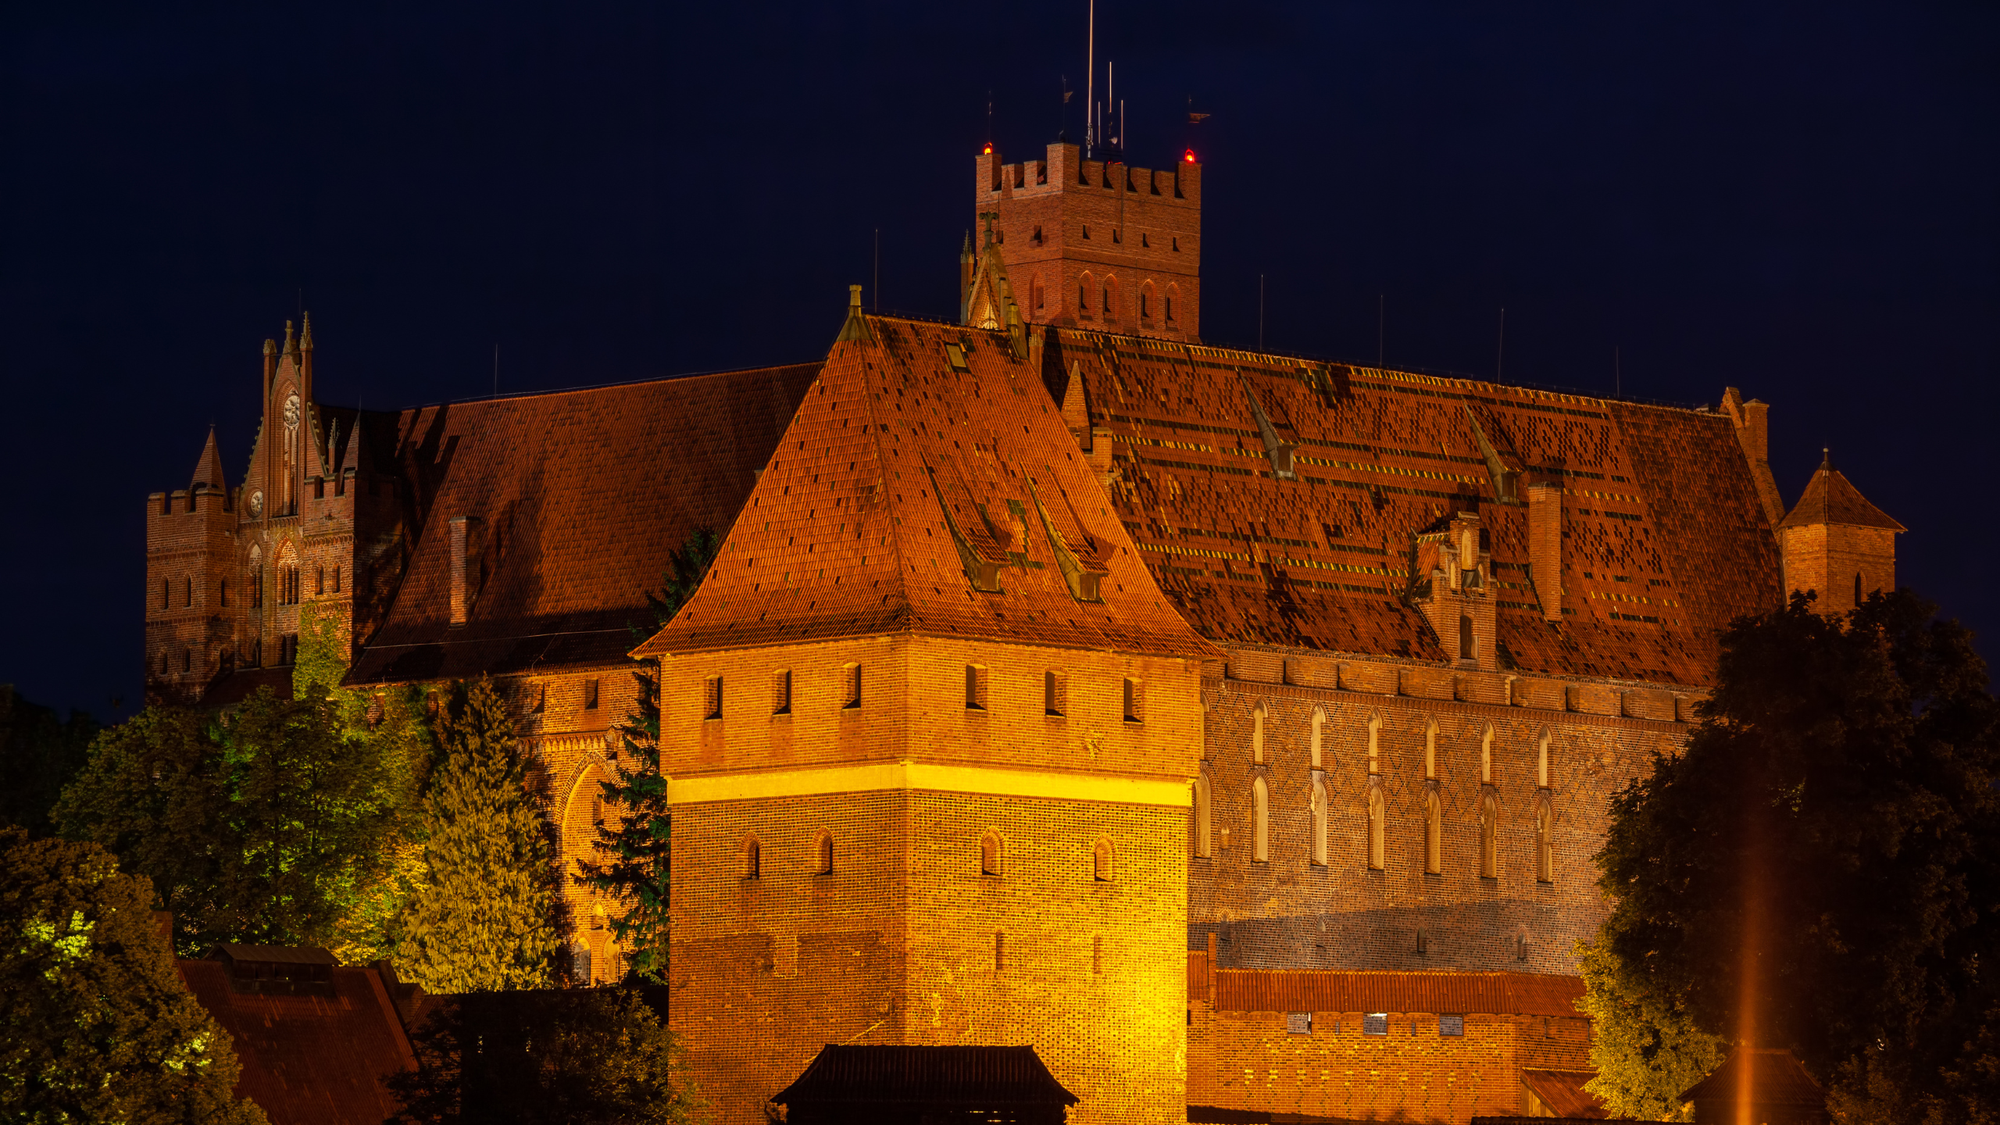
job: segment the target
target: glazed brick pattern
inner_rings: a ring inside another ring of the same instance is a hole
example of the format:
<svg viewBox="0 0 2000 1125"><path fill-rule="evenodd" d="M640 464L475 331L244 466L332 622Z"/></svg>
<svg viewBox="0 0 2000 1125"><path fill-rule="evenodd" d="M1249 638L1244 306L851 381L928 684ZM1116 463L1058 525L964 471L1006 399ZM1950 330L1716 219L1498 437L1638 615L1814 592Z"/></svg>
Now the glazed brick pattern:
<svg viewBox="0 0 2000 1125"><path fill-rule="evenodd" d="M974 186L975 216L993 213L1012 291L1026 321L1039 324L1082 325L1146 336L1191 341L1199 338L1201 164L1185 161L1159 171L1084 158L1076 144L1049 144L1043 160L1006 165L997 152L978 156ZM1149 287L1151 295L1142 313L1139 295ZM1173 297L1173 318L1166 317L1168 296ZM973 229L984 232L984 219Z"/></svg>
<svg viewBox="0 0 2000 1125"><path fill-rule="evenodd" d="M1502 970L1573 974L1573 943L1593 932L1604 912L1590 858L1601 845L1609 797L1649 767L1653 752L1676 753L1686 737L1684 724L1532 707L1379 694L1230 679L1208 680L1205 777L1211 789L1213 857L1190 859L1188 949L1205 949L1213 932L1223 967ZM1378 718L1379 782L1386 814L1384 869L1369 870L1367 853L1368 725ZM1497 878L1480 875L1481 745L1492 730L1492 793L1499 807ZM1320 780L1328 792L1328 864L1311 863L1311 738L1315 711L1323 714ZM1436 792L1441 808L1442 873L1425 872L1425 744L1435 723ZM1253 862L1251 788L1261 777L1270 795L1270 861ZM1537 880L1535 810L1545 800L1553 812L1553 880ZM1537 783L1539 740L1548 733L1552 782L1545 792ZM1255 711L1264 708L1264 765L1252 764Z"/></svg>

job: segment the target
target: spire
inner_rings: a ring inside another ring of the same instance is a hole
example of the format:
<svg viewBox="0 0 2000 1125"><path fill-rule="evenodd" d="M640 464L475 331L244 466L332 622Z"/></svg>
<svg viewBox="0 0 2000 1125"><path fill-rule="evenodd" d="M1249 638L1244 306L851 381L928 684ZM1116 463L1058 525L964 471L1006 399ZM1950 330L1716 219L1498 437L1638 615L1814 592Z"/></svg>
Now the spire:
<svg viewBox="0 0 2000 1125"><path fill-rule="evenodd" d="M303 316L303 323L300 344L301 351L309 353L313 350L313 342L310 321L310 315L307 311Z"/></svg>
<svg viewBox="0 0 2000 1125"><path fill-rule="evenodd" d="M849 285L850 295L847 318L836 338L836 343L848 341L874 342L874 335L862 311L862 285Z"/></svg>
<svg viewBox="0 0 2000 1125"><path fill-rule="evenodd" d="M268 394L271 382L275 372L277 349L275 341L268 337L263 343L263 393Z"/></svg>
<svg viewBox="0 0 2000 1125"><path fill-rule="evenodd" d="M1823 449L1823 460L1795 506L1778 524L1779 528L1825 525L1838 525L1885 528L1895 532L1905 532L1906 528L1870 502L1831 464L1830 449Z"/></svg>
<svg viewBox="0 0 2000 1125"><path fill-rule="evenodd" d="M303 319L302 332L299 344L300 354L299 362L301 387L301 397L305 403L310 404L315 401L312 384L313 346L309 312L302 313Z"/></svg>
<svg viewBox="0 0 2000 1125"><path fill-rule="evenodd" d="M292 320L286 320L285 325L285 337L282 351L285 356L296 356L296 341L294 337L294 326Z"/></svg>
<svg viewBox="0 0 2000 1125"><path fill-rule="evenodd" d="M215 428L211 426L191 481L190 492L206 487L219 492L226 492L226 483Z"/></svg>

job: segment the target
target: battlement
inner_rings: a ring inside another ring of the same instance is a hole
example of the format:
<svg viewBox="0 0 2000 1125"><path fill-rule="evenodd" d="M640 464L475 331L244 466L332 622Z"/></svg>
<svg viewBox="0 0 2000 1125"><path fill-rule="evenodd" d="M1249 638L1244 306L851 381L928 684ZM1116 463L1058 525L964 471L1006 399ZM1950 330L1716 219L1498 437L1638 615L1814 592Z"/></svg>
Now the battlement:
<svg viewBox="0 0 2000 1125"><path fill-rule="evenodd" d="M1076 144L1050 144L1043 159L1007 164L999 153L988 150L976 156L974 192L977 238L982 251L989 238L999 250L1023 321L1158 337L1187 342L1198 342L1201 178L1202 164L1190 158L1160 169L1132 166L1121 161L1086 159ZM962 284L972 285L972 261L964 259Z"/></svg>

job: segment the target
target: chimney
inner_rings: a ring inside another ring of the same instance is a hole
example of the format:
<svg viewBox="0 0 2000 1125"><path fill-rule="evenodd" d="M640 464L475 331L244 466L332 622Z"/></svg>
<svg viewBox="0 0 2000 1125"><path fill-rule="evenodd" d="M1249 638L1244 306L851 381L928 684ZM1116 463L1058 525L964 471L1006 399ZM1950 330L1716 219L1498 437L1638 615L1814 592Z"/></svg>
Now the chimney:
<svg viewBox="0 0 2000 1125"><path fill-rule="evenodd" d="M461 625L466 624L475 591L472 587L473 535L478 519L461 515L450 518L450 624Z"/></svg>
<svg viewBox="0 0 2000 1125"><path fill-rule="evenodd" d="M1785 517L1785 507L1777 490L1768 457L1768 405L1755 399L1744 402L1737 387L1726 388L1721 403L1724 413L1732 420L1736 437L1749 465L1752 480L1762 507L1773 529Z"/></svg>
<svg viewBox="0 0 2000 1125"><path fill-rule="evenodd" d="M1529 529L1528 542L1533 585L1545 619L1555 623L1562 620L1563 551L1562 546L1562 503L1563 487L1560 481L1543 481L1528 486Z"/></svg>

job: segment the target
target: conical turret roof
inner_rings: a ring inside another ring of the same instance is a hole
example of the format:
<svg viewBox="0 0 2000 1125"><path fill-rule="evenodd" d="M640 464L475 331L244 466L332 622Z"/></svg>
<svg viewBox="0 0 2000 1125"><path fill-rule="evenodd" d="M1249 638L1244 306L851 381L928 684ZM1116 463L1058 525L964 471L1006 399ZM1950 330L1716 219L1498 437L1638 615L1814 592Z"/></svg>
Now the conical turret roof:
<svg viewBox="0 0 2000 1125"><path fill-rule="evenodd" d="M215 429L211 426L191 481L190 490L204 486L220 491L226 491L226 482Z"/></svg>
<svg viewBox="0 0 2000 1125"><path fill-rule="evenodd" d="M1884 528L1897 532L1908 530L1867 500L1839 471L1833 468L1828 454L1807 486L1798 502L1779 524L1780 528L1830 524Z"/></svg>

